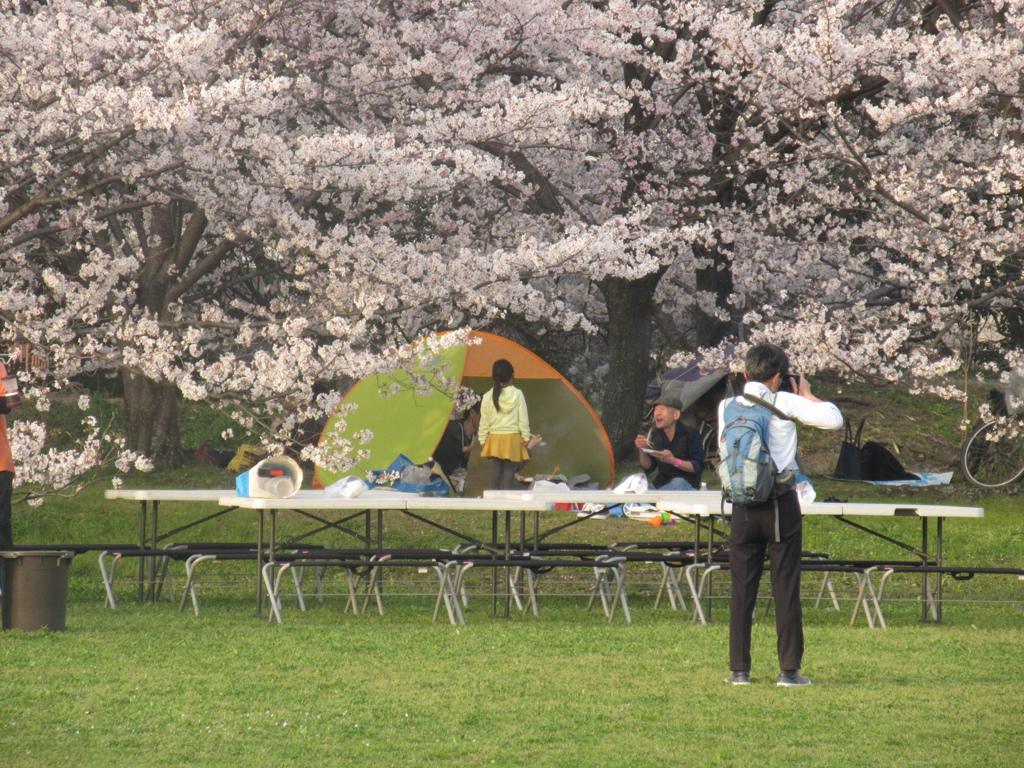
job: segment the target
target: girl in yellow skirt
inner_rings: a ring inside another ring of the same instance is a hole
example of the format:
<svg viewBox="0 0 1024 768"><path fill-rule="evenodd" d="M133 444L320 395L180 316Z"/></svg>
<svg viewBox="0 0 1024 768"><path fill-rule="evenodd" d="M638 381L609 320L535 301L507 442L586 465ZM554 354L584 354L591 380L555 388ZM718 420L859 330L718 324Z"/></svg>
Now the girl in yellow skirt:
<svg viewBox="0 0 1024 768"><path fill-rule="evenodd" d="M514 489L516 472L520 465L530 458L528 451L542 440L540 435L531 435L527 407L523 393L514 386L514 368L508 360L500 359L493 364L492 375L495 385L483 398L481 405L481 416L478 438L482 446L481 455L492 460L491 489L508 490Z"/></svg>

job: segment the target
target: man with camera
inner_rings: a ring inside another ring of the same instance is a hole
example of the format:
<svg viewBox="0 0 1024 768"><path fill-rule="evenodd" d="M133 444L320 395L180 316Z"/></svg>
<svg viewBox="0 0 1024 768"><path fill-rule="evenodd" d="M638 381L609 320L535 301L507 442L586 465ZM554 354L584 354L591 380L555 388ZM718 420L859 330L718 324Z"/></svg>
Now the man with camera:
<svg viewBox="0 0 1024 768"><path fill-rule="evenodd" d="M750 507L733 503L729 540L729 561L732 581L730 611L730 675L726 681L735 685L750 684L752 622L766 553L770 561L771 590L775 605L780 673L776 685L788 687L809 685L811 680L799 674L804 648L800 590L802 539L802 515L797 491L793 487L777 488L776 498ZM777 473L798 469L796 421L821 429L832 430L843 427L843 417L837 407L814 396L806 377L790 374L788 355L779 346L761 343L749 349L745 358L746 382L743 393L771 403L783 416L773 414L768 424L768 446ZM719 412L720 437L725 425L724 412L728 401L722 401ZM759 407L741 395L735 402L743 406ZM785 383L791 391L780 391Z"/></svg>

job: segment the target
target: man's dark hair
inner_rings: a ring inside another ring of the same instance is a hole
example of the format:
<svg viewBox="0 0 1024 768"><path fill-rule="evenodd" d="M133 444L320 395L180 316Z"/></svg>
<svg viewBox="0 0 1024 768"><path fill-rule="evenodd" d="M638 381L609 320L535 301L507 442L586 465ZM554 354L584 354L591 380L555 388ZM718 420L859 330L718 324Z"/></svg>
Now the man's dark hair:
<svg viewBox="0 0 1024 768"><path fill-rule="evenodd" d="M745 372L748 380L766 383L777 374L782 373L785 377L789 372L789 365L788 356L784 350L775 345L765 343L749 348L745 358Z"/></svg>

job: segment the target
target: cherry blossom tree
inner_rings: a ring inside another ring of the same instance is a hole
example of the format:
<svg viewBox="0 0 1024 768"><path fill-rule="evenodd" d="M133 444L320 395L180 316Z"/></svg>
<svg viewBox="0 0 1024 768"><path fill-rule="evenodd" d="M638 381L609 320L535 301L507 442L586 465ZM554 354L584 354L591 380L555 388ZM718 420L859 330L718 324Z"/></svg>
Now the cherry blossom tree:
<svg viewBox="0 0 1024 768"><path fill-rule="evenodd" d="M741 107L733 143L743 156L735 170L748 184L750 203L736 208L723 234L736 244L731 273L736 293L752 311L742 321L790 344L810 370L825 367L874 373L890 380L928 381L962 365L965 346L984 317L994 317L1006 328L1019 311L1021 283L1021 195L1022 3L838 3L822 4L796 16L780 4L765 3L771 20L743 33L724 13L707 25L722 44L716 50ZM741 252L771 254L776 258L738 258ZM1001 344L1012 360L1018 351Z"/></svg>
<svg viewBox="0 0 1024 768"><path fill-rule="evenodd" d="M45 4L9 3L0 15L2 320L4 338L29 341L46 354L48 381L65 381L84 370L116 370L125 384L129 448L164 461L177 450L176 396L228 406L247 425L269 421L285 396L305 405L280 421L284 430L338 400L312 394L312 381L365 374L395 365L403 343L436 330L482 325L512 314L531 324L605 334L610 355L603 418L616 446L627 445L639 422L656 321L675 348L689 352L764 336L788 344L802 368L926 381L963 365L965 342L987 317L1011 331L1021 296L1021 2L918 2L547 0L232 0L215 4L146 0L128 3L52 0Z"/></svg>

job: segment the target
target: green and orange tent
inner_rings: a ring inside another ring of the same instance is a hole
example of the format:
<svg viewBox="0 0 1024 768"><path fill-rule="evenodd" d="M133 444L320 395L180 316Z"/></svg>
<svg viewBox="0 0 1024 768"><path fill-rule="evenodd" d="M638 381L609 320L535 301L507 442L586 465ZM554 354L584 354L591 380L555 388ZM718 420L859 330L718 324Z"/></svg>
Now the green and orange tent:
<svg viewBox="0 0 1024 768"><path fill-rule="evenodd" d="M524 391L532 432L541 434L545 442L534 450L522 473L533 476L561 474L568 478L585 474L604 488L614 481L614 460L610 443L597 414L575 388L551 366L521 345L493 334L472 331L466 342L417 359L413 373L439 369L443 375L482 396L493 386L491 371L494 361L503 358L512 362L517 387ZM454 409L452 392L414 386L408 371L398 370L388 375L366 377L351 388L324 429L320 445L335 446L345 440L369 452L349 473L363 477L367 471L385 469L400 453L419 465L430 459L442 436ZM479 445L470 460L469 478L482 476L488 462L479 456ZM317 469L318 485L329 485L343 475L321 467ZM371 433L373 438L362 444L356 436ZM467 482L467 493L471 493L479 483Z"/></svg>

